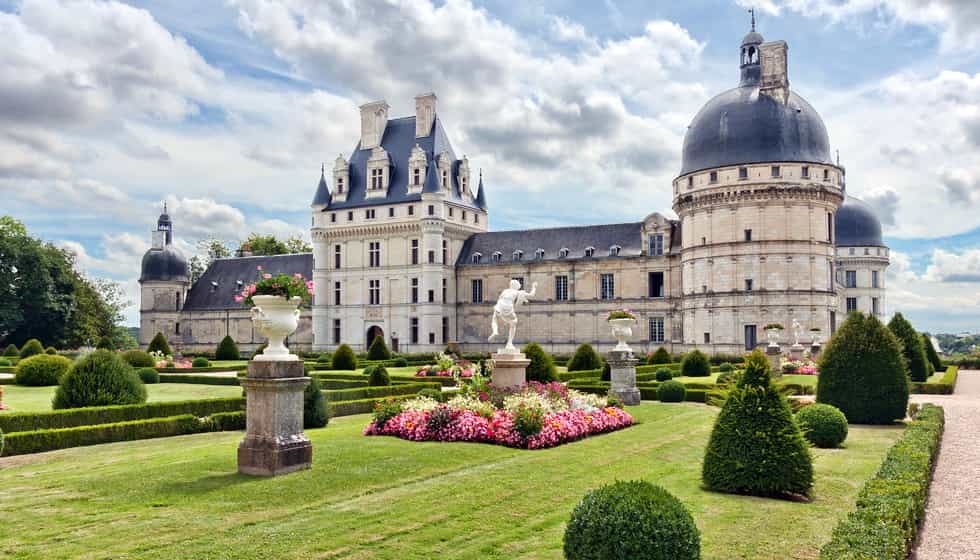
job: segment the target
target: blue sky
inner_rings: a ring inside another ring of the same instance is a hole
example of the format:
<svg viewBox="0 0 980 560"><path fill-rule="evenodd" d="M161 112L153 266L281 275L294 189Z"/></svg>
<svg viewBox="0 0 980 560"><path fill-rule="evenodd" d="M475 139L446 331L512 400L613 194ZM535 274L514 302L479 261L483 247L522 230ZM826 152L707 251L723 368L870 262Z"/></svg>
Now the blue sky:
<svg viewBox="0 0 980 560"><path fill-rule="evenodd" d="M383 97L392 105L392 116L411 114L414 94L434 90L456 150L484 172L494 229L637 220L654 211L670 214L670 179L678 172L683 132L701 104L736 83L738 43L749 27L747 7L755 4L762 34L789 42L791 86L820 112L848 170L848 191L873 204L882 219L894 256L888 277L887 310L902 310L922 329L941 331L980 330L980 2L968 0L792 0L541 2L238 0L207 2L0 1L0 132L0 210L25 221L35 234L74 250L87 273L122 281L135 302L139 264L162 200L169 200L182 249L191 254L195 241L210 235L233 242L252 231L307 236L308 206L321 164L351 150L357 140L358 104Z"/></svg>

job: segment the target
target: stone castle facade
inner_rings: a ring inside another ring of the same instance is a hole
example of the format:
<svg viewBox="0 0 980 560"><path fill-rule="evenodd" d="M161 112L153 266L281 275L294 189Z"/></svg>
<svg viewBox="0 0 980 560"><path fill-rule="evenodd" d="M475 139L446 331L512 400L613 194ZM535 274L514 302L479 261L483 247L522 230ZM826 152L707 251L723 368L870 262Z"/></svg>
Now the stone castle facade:
<svg viewBox="0 0 980 560"><path fill-rule="evenodd" d="M303 312L300 329L289 340L295 348L330 351L343 342L361 351L379 334L399 352L436 352L452 341L469 351L488 351L489 318L497 295L513 278L538 289L530 304L522 308L517 342L536 341L552 352L570 352L583 341L603 348L615 343L604 317L612 309L627 307L639 316L631 345L639 351L664 346L675 353L696 347L710 353L738 353L761 344L765 324L797 322L826 338L852 309L884 315L884 277L889 258L874 211L845 193L845 170L831 158L828 135L818 112L788 87L788 46L783 41L767 42L753 30L740 44L740 85L711 99L694 118L684 139L682 169L671 186L676 219L654 213L637 222L500 232L487 231L489 209L482 174L474 177L466 157L457 157L439 117L435 94L417 95L415 116L389 119L387 102L379 101L361 106L361 137L350 158L338 156L331 170L323 170L311 207L313 254L217 259L193 286L187 281L187 264L172 246L173 226L165 211L143 263L140 340L146 345L156 332L164 332L179 348L210 350L228 333L246 350L262 342L253 330L247 311L233 302L233 294L256 277L256 267L313 277L315 289L313 308Z"/></svg>

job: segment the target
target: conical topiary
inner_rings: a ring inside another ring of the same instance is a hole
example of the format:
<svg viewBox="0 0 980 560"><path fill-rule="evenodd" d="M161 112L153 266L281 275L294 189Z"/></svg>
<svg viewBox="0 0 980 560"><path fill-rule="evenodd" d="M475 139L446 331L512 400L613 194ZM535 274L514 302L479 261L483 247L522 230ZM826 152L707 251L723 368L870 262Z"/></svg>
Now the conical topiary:
<svg viewBox="0 0 980 560"><path fill-rule="evenodd" d="M332 356L331 369L336 370L348 370L352 371L357 369L357 359L352 349L346 344L341 344L336 350Z"/></svg>
<svg viewBox="0 0 980 560"><path fill-rule="evenodd" d="M710 362L707 356L698 349L694 349L685 355L681 363L681 375L691 377L705 377L710 376L711 372Z"/></svg>
<svg viewBox="0 0 980 560"><path fill-rule="evenodd" d="M377 335L372 342L368 350L367 359L373 361L379 361L391 359L391 354L384 340L383 336Z"/></svg>
<svg viewBox="0 0 980 560"><path fill-rule="evenodd" d="M236 343L228 334L220 342L216 348L215 357L216 360L240 360L240 353Z"/></svg>
<svg viewBox="0 0 980 560"><path fill-rule="evenodd" d="M28 340L20 350L19 357L23 359L34 355L43 354L44 352L44 348L41 342L37 338Z"/></svg>
<svg viewBox="0 0 980 560"><path fill-rule="evenodd" d="M326 399L319 381L316 377L311 377L311 380L304 390L304 429L317 428L321 428L327 426L329 419L329 410Z"/></svg>
<svg viewBox="0 0 980 560"><path fill-rule="evenodd" d="M901 314L896 312L888 324L888 328L892 331L902 344L903 352L911 381L916 382L925 382L929 376L925 351L921 336Z"/></svg>
<svg viewBox="0 0 980 560"><path fill-rule="evenodd" d="M15 344L10 343L6 348L2 356L9 357L19 357L19 351Z"/></svg>
<svg viewBox="0 0 980 560"><path fill-rule="evenodd" d="M172 355L171 349L166 338L162 333L158 332L153 338L147 348L147 352L159 352L166 356L167 355Z"/></svg>
<svg viewBox="0 0 980 560"><path fill-rule="evenodd" d="M768 359L757 349L747 356L744 373L738 384L730 393L716 421L707 447L702 470L702 480L709 489L724 492L765 496L808 495L813 485L813 467L808 445L793 417L788 403L771 381Z"/></svg>
<svg viewBox="0 0 980 560"><path fill-rule="evenodd" d="M896 336L875 317L854 312L850 315L824 348L820 358L817 391L817 402L833 405L842 411L850 424L888 424L905 417L909 395L909 384L901 346Z"/></svg>
<svg viewBox="0 0 980 560"><path fill-rule="evenodd" d="M573 356L567 366L567 371L583 371L596 370L602 368L602 359L590 344L584 343L578 346Z"/></svg>
<svg viewBox="0 0 980 560"><path fill-rule="evenodd" d="M944 371L944 367L940 358L932 342L931 337L925 334L922 334L922 338L927 360L932 364L933 368L937 371Z"/></svg>
<svg viewBox="0 0 980 560"><path fill-rule="evenodd" d="M669 353L665 348L661 346L653 353L648 357L647 364L650 365L664 364L671 363L671 357Z"/></svg>
<svg viewBox="0 0 980 560"><path fill-rule="evenodd" d="M526 377L527 381L535 381L543 383L547 383L558 380L556 369L550 356L536 343L532 342L524 346L522 350L526 357L531 362L528 366L526 372Z"/></svg>

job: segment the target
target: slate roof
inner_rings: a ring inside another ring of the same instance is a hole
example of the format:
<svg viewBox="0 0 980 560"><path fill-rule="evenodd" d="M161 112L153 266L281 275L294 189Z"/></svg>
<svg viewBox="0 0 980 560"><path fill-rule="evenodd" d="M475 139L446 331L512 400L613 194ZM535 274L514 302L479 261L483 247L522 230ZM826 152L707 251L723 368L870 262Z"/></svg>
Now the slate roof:
<svg viewBox="0 0 980 560"><path fill-rule="evenodd" d="M140 281L165 281L188 282L188 263L180 251L172 245L168 244L160 249L151 248L144 255L141 262L141 270Z"/></svg>
<svg viewBox="0 0 980 560"><path fill-rule="evenodd" d="M312 278L313 260L312 252L286 255L224 258L215 260L187 293L183 311L197 311L235 309L241 308L241 304L235 302L234 297L244 287L237 282L247 284L256 281L261 273L257 268L260 264L265 272L290 274L300 273L307 279Z"/></svg>
<svg viewBox="0 0 980 560"><path fill-rule="evenodd" d="M321 177L316 190L311 206L326 206L330 204L332 197L326 182L323 166L321 168Z"/></svg>
<svg viewBox="0 0 980 560"><path fill-rule="evenodd" d="M882 226L874 211L868 204L852 196L847 196L843 204L838 210L835 217L835 236L836 246L845 247L864 246L881 247L885 246L882 240Z"/></svg>
<svg viewBox="0 0 980 560"><path fill-rule="evenodd" d="M387 152L391 163L388 194L385 199L374 198L366 199L367 183L367 165L372 149L360 149L359 142L349 160L350 173L348 194L344 201L333 200L326 210L333 210L396 203L421 201L420 193L409 194L408 189L409 178L408 164L412 149L417 143L425 153L429 170L426 179L426 188L429 174L434 172L434 163L441 152L447 152L452 162L451 193L448 200L457 204L472 208L477 208L475 202L461 196L457 178L459 162L438 116L434 120L433 129L427 137L415 138L415 116L391 119L387 123L381 145Z"/></svg>

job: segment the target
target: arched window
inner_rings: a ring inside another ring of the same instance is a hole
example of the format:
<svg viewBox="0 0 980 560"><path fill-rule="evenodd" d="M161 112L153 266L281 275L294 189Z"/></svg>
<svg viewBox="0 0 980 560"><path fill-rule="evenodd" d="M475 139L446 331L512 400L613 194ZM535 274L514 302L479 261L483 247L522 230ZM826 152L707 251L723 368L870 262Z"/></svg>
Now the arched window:
<svg viewBox="0 0 980 560"><path fill-rule="evenodd" d="M471 257L471 262L474 264L478 264L481 262L482 258L482 254L480 253L474 253Z"/></svg>
<svg viewBox="0 0 980 560"><path fill-rule="evenodd" d="M612 256L620 256L621 246L615 245L614 245L609 248L609 255Z"/></svg>
<svg viewBox="0 0 980 560"><path fill-rule="evenodd" d="M492 261L496 263L496 262L500 262L502 257L502 253L498 251L492 254Z"/></svg>
<svg viewBox="0 0 980 560"><path fill-rule="evenodd" d="M544 249L540 248L538 248L535 253L535 257L539 260L544 259L545 253Z"/></svg>
<svg viewBox="0 0 980 560"><path fill-rule="evenodd" d="M592 257L594 256L595 248L591 246L590 246L585 249L585 256L588 257Z"/></svg>
<svg viewBox="0 0 980 560"><path fill-rule="evenodd" d="M558 253L558 257L562 259L567 258L569 253L569 249L564 247L560 249Z"/></svg>
<svg viewBox="0 0 980 560"><path fill-rule="evenodd" d="M523 256L523 251L519 250L515 250L512 255L514 261L518 261L522 260Z"/></svg>

